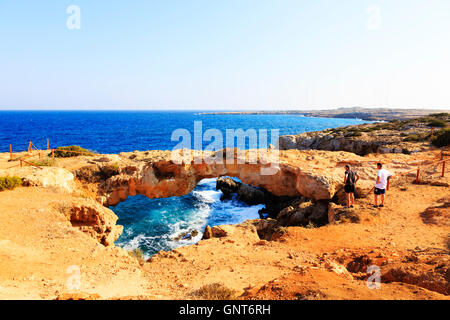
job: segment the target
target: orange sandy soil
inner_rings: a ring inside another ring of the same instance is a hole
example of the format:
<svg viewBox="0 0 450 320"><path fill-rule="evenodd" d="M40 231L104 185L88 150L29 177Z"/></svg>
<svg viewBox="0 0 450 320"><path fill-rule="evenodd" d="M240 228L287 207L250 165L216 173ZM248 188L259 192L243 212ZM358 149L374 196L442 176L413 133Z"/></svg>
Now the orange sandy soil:
<svg viewBox="0 0 450 320"><path fill-rule="evenodd" d="M356 209L361 219L361 223L332 225L316 229L289 227L283 236L274 241L261 241L244 232L238 236L205 240L195 245L156 255L148 262L142 264L120 248L103 246L88 235L71 226L70 222L57 209L57 202L76 200L75 196L37 187L21 187L11 191L0 192L0 299L53 299L74 294L90 299L191 299L193 291L204 285L220 282L236 291L238 299L449 299L449 284L450 208L442 206L450 198L449 187L409 184L406 191L396 187L390 191L385 209L372 209L371 198L358 200ZM381 290L369 289L366 284L368 265L380 265L382 278ZM67 287L68 278L67 267L77 265L81 270L81 288L79 292L71 292ZM429 207L443 207L426 211Z"/></svg>

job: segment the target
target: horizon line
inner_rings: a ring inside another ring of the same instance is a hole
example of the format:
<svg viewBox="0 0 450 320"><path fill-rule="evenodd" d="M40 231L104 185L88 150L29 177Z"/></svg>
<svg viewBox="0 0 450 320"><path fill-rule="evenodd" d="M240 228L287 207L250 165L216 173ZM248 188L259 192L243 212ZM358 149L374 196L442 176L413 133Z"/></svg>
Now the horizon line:
<svg viewBox="0 0 450 320"><path fill-rule="evenodd" d="M53 108L43 108L39 107L35 108L23 107L8 107L4 108L0 107L0 111L192 111L215 112L270 112L274 113L279 112L302 112L321 111L345 109L387 109L410 110L423 110L450 111L450 107L373 107L369 107L354 106L350 107L330 107L316 108L298 109L294 108L276 109L268 110L270 109L246 109L242 108L232 109L212 109L190 108L125 108L121 107L115 108L93 108L85 107L65 108L61 107Z"/></svg>

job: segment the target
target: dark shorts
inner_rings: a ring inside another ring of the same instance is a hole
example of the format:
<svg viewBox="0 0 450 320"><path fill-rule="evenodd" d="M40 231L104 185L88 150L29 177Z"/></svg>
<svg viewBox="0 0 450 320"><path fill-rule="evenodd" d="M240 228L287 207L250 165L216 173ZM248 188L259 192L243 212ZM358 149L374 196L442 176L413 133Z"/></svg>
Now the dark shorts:
<svg viewBox="0 0 450 320"><path fill-rule="evenodd" d="M385 193L385 189L383 189L375 188L374 190L374 194L377 195L384 195Z"/></svg>
<svg viewBox="0 0 450 320"><path fill-rule="evenodd" d="M345 193L355 193L355 185L345 185Z"/></svg>

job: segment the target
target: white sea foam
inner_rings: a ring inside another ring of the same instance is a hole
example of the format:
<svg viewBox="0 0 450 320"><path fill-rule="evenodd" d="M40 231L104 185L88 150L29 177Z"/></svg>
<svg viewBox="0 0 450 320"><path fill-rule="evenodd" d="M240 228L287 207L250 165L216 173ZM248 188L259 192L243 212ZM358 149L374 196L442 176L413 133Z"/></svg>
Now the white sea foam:
<svg viewBox="0 0 450 320"><path fill-rule="evenodd" d="M127 250L133 250L139 248L144 248L152 252L157 252L161 250L171 250L180 247L194 244L201 240L205 226L208 225L213 226L225 224L238 224L248 220L260 218L258 211L264 207L264 205L249 206L234 199L225 201L220 200L222 193L215 190L216 179L204 179L199 184L200 188L198 188L192 193L193 199L192 207L181 213L180 218L171 223L167 222L168 232L162 235L150 236L151 230L145 234L140 234L127 241L118 244ZM160 213L162 220L165 217L172 217L171 221L174 221L173 217L178 213L164 208ZM193 238L177 239L183 236L189 234L194 230L199 233ZM133 232L132 228L126 230L126 235L131 236ZM182 211L187 209L178 208Z"/></svg>
<svg viewBox="0 0 450 320"><path fill-rule="evenodd" d="M193 191L193 195L201 202L207 203L210 204L215 202L220 201L221 195L223 194L219 191L211 190L207 190L203 191Z"/></svg>
<svg viewBox="0 0 450 320"><path fill-rule="evenodd" d="M199 184L196 185L204 185L208 184L209 185L213 185L215 186L217 179L215 178L212 178L208 179L204 179L197 183Z"/></svg>
<svg viewBox="0 0 450 320"><path fill-rule="evenodd" d="M143 234L140 234L136 236L127 243L123 245L123 248L126 250L131 251L139 248L141 244L141 241L147 237Z"/></svg>

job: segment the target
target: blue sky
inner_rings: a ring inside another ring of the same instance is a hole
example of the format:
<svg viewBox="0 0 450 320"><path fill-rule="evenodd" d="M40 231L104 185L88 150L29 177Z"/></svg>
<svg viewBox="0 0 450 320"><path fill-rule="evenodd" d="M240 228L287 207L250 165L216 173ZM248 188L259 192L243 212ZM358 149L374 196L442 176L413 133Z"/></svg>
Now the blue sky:
<svg viewBox="0 0 450 320"><path fill-rule="evenodd" d="M226 110L249 109L309 109L347 106L450 108L450 1L444 0L157 0L114 1L92 0L50 0L44 1L0 0L0 109L45 108L68 109L76 108L169 109L215 109ZM70 15L66 11L70 5L76 5L81 9L80 30L69 30L65 24Z"/></svg>

